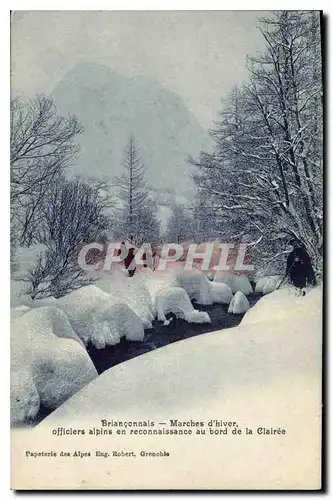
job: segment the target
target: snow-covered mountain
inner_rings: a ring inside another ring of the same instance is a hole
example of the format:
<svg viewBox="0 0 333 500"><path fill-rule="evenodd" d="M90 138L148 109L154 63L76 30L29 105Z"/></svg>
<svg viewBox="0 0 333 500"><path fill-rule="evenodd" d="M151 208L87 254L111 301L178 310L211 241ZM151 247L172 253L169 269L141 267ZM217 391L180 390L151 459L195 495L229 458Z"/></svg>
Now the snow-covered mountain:
<svg viewBox="0 0 333 500"><path fill-rule="evenodd" d="M138 150L147 170L147 180L150 186L156 187L160 191L166 189L183 196L190 197L193 186L190 176L192 168L187 161L188 154L194 156L202 149L210 146L210 137L184 104L179 96L154 80L140 76L129 78L121 75L101 64L83 63L74 67L57 86L53 91L52 96L61 114L75 113L85 130L80 138L81 152L73 168L74 173L98 177L110 181L121 172L121 166L124 149L131 133L135 137Z"/></svg>

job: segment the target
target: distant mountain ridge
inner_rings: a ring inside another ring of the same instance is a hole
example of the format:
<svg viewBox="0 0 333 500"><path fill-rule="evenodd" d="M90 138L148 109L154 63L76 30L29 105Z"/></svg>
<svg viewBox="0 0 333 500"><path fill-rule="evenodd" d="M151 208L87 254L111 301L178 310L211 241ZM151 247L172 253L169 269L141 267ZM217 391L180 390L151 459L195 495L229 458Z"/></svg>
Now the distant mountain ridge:
<svg viewBox="0 0 333 500"><path fill-rule="evenodd" d="M190 175L192 168L187 161L188 155L196 156L200 150L210 148L211 140L207 131L203 129L195 117L190 112L179 96L156 81L142 76L128 78L117 73L106 66L92 63L83 63L74 67L54 89L52 96L61 114L75 113L85 130L80 139L81 152L73 168L73 173L101 178L112 183L113 178L121 173L123 153L130 135L134 135L140 156L147 170L147 183L161 191L165 189L174 191L176 195L190 197L194 187Z"/></svg>

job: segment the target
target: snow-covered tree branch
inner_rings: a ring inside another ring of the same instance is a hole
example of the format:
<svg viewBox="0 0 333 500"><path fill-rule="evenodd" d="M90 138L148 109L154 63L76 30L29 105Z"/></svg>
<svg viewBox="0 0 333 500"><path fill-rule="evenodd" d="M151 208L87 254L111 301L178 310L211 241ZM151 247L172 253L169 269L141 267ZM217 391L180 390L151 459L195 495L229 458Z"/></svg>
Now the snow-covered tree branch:
<svg viewBox="0 0 333 500"><path fill-rule="evenodd" d="M198 160L191 160L197 167L194 179L200 191L214 206L221 207L217 211L224 237L230 238L241 233L258 242L255 247L257 258L264 259L277 253L291 235L303 241L314 259L317 271L320 271L322 255L322 93L319 14L315 12L289 11L280 11L270 18L260 20L260 29L266 44L266 51L248 60L249 81L241 88L234 88L226 100L212 134L216 145L212 154L202 153Z"/></svg>

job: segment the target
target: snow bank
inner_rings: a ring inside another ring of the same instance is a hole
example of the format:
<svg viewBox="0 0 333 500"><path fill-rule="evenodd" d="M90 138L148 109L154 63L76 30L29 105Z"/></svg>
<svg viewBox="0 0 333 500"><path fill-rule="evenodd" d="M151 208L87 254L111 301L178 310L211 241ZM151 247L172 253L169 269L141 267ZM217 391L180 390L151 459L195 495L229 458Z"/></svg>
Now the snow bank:
<svg viewBox="0 0 333 500"><path fill-rule="evenodd" d="M44 307L35 310L31 310L19 317L13 319L11 327L11 421L13 425L20 425L35 417L41 404L49 408L55 409L76 392L98 375L91 360L82 345L81 341L73 331L64 313L52 307Z"/></svg>
<svg viewBox="0 0 333 500"><path fill-rule="evenodd" d="M268 489L272 487L288 489L320 489L318 475L321 453L322 302L321 291L314 289L306 297L292 297L283 289L265 296L245 315L242 323L237 327L190 338L147 353L107 370L71 398L40 424L35 431L52 437L51 429L60 426L98 426L101 418L118 421L153 420L166 423L171 419L205 421L216 419L236 421L240 428L253 428L252 436L207 436L200 440L182 436L168 440L168 449L173 459L169 461L154 460L156 474L151 474L151 461L143 471L147 487L164 490L177 476L177 488L189 488L188 470L191 470L191 488L200 489L206 478L213 489L234 489L235 484L243 489ZM141 487L136 474L137 462L126 459L114 461L111 487L115 489ZM148 444L159 437L127 435L126 449L152 450ZM84 469L86 481L90 484L104 484L107 468L97 471L88 466ZM260 427L286 429L286 435L274 436L261 436L255 431ZM112 435L112 448L122 449L125 437ZM216 461L216 453L207 453L202 461L203 447L216 449L220 459ZM245 320L257 308L255 322L246 324ZM59 477L68 477L68 462L64 466ZM85 441L88 450L93 440L93 436ZM76 482L69 482L67 487L77 487ZM184 450L186 446L186 467L184 467ZM77 439L73 436L73 450ZM54 443L60 439L54 436Z"/></svg>
<svg viewBox="0 0 333 500"><path fill-rule="evenodd" d="M242 488L251 489L255 486L266 487L274 481L279 486L290 470L290 477L282 483L295 489L304 482L320 459L321 371L321 295L314 290L305 297L295 299L297 303L304 302L304 306L288 307L283 315L277 313L291 301L282 289L262 298L244 317L243 322L237 327L190 338L132 359L104 372L49 416L38 426L41 430L81 421L83 426L94 425L103 417L121 421L146 420L167 421L171 418L209 421L216 418L238 421L240 425L255 429L259 426L286 428L287 436L275 437L250 436L251 446L244 445L244 441L231 436L212 437L212 441L223 440L218 447L220 459L224 465L224 474L221 480L221 469L216 463L216 454L206 454L204 464L198 457L197 440L188 438L171 440L168 445L174 457L181 456L165 480L170 481L175 473L179 485L188 485L187 471L191 469L192 488L202 487L203 477L210 473L210 484L228 489L235 487L235 464L242 469ZM254 323L248 324L244 321L256 308L261 311ZM184 474L181 467L182 450L185 445L187 449L187 466ZM136 438L129 436L125 446L137 446ZM113 445L123 444L123 435ZM162 479L153 485L166 486ZM313 436L307 440L303 436Z"/></svg>
<svg viewBox="0 0 333 500"><path fill-rule="evenodd" d="M322 290L320 286L314 288L309 291L306 296L299 296L294 287L287 286L277 290L270 294L264 296L246 313L241 322L241 325L246 325L260 323L271 323L277 321L287 321L296 317L306 315L309 308L309 314L313 313L321 316L322 300ZM289 328L289 326L286 322L286 327ZM316 303L316 309L314 306Z"/></svg>
<svg viewBox="0 0 333 500"><path fill-rule="evenodd" d="M116 301L112 296L93 285L88 285L60 298L56 302L58 307L65 313L74 329L86 345L90 342L97 348L101 349L108 345L114 345L118 343L123 336L128 340L133 340L142 341L144 337L144 331L142 321L138 316L126 303Z"/></svg>
<svg viewBox="0 0 333 500"><path fill-rule="evenodd" d="M190 323L211 323L208 313L195 310L185 290L179 287L170 287L160 291L157 295L156 300L156 308L158 320L163 322L167 321L165 316L169 313L173 313L177 317L184 319Z"/></svg>
<svg viewBox="0 0 333 500"><path fill-rule="evenodd" d="M265 294L273 292L280 283L283 277L281 276L275 275L277 276L268 276L259 278L255 286L255 292L261 293Z"/></svg>
<svg viewBox="0 0 333 500"><path fill-rule="evenodd" d="M214 278L214 282L223 283L227 284L231 289L233 294L237 292L237 291L241 291L244 295L248 295L254 292L247 276L234 275L225 273L217 273Z"/></svg>
<svg viewBox="0 0 333 500"><path fill-rule="evenodd" d="M243 314L250 309L250 305L246 297L243 292L239 291L237 291L231 301L228 309L228 313L235 314Z"/></svg>

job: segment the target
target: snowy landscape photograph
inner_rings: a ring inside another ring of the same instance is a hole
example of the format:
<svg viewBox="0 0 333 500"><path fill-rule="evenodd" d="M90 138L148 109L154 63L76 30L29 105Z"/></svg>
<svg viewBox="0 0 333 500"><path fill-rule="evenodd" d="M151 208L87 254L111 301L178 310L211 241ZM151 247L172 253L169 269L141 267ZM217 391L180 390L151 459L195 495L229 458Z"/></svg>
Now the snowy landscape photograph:
<svg viewBox="0 0 333 500"><path fill-rule="evenodd" d="M10 360L11 487L16 490L74 489L157 490L321 490L322 446L323 198L323 15L321 11L285 10L275 11L145 10L11 11L10 194Z"/></svg>

